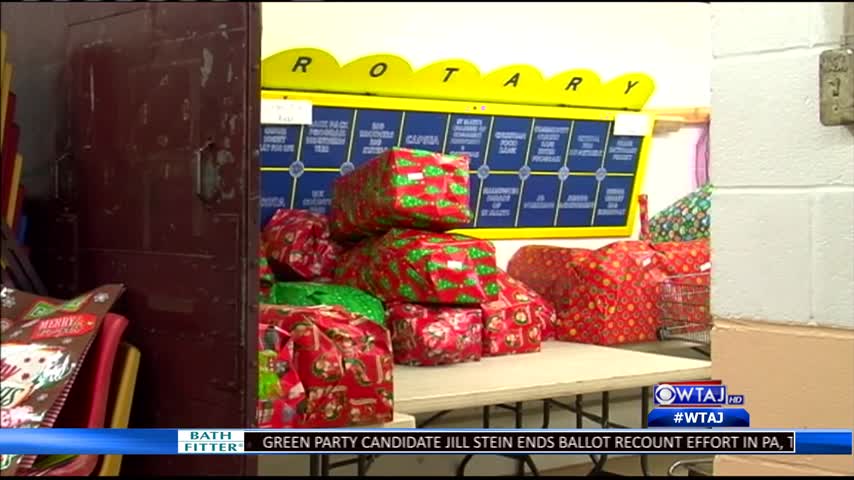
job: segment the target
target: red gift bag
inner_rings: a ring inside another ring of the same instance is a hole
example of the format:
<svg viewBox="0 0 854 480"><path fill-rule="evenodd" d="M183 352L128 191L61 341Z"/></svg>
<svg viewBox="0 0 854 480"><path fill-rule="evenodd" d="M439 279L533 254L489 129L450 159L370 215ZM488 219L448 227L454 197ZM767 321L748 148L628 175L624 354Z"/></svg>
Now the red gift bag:
<svg viewBox="0 0 854 480"><path fill-rule="evenodd" d="M261 305L260 322L277 326L290 334L294 344L294 367L306 391L305 411L298 417L297 426L303 428L338 428L389 422L393 417L393 365L390 337L386 329L367 318L353 314L339 306L294 307L271 305Z"/></svg>
<svg viewBox="0 0 854 480"><path fill-rule="evenodd" d="M482 355L482 314L480 308L463 308L396 303L389 306L387 310L387 321L392 331L392 343L395 363L416 366L433 366L480 360Z"/></svg>
<svg viewBox="0 0 854 480"><path fill-rule="evenodd" d="M322 281L331 279L341 247L330 239L329 223L325 216L305 210L279 209L263 229L262 241L266 246L266 254L275 273L283 280L301 280Z"/></svg>

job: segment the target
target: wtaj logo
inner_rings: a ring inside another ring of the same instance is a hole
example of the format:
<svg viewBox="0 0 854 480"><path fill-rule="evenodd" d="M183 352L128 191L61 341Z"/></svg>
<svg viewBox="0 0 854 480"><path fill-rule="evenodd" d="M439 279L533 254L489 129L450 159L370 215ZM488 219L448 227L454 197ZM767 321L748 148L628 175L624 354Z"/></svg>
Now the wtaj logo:
<svg viewBox="0 0 854 480"><path fill-rule="evenodd" d="M744 405L744 395L729 395L726 387L720 380L699 382L682 382L666 384L659 384L654 387L653 398L656 405L663 407L717 407L725 405Z"/></svg>

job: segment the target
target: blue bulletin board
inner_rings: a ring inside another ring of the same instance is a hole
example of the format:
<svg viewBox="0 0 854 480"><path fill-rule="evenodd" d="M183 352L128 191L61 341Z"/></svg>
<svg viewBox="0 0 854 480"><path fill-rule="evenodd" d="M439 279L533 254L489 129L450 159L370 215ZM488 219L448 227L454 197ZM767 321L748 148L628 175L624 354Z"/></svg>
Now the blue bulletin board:
<svg viewBox="0 0 854 480"><path fill-rule="evenodd" d="M298 208L326 214L331 204L332 184L336 177L345 174L390 147L397 146L470 155L472 225L458 232L482 238L549 238L630 236L637 206L633 200L640 184L649 141L645 136L614 135L615 111L537 106L525 106L298 92L266 92L262 97L312 101L312 125L262 125L261 151L262 187L262 224L279 208Z"/></svg>
<svg viewBox="0 0 854 480"><path fill-rule="evenodd" d="M642 108L654 90L652 79L641 73L629 73L605 83L592 71L580 69L565 71L546 80L533 66L510 65L483 76L469 61L449 60L429 65L416 72L404 59L391 55L366 56L341 67L329 53L314 49L289 49L262 61L262 106L284 100L298 100L311 105L311 124L261 124L261 214L263 226L278 208L305 209L324 214L330 210L333 181L390 147L396 146L470 155L471 203L474 218L470 225L455 232L486 239L630 237L637 214L636 197L643 178L653 125L643 114L642 126L626 127L626 117Z"/></svg>

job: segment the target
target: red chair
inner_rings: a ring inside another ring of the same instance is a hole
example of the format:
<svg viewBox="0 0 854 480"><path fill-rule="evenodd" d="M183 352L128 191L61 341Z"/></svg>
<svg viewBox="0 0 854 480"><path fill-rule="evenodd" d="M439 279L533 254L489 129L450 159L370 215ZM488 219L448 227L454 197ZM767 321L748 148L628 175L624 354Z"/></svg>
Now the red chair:
<svg viewBox="0 0 854 480"><path fill-rule="evenodd" d="M114 314L107 314L102 323L100 330L84 360L80 371L72 387L70 394L55 423L54 428L105 428L107 408L110 394L113 369L122 336L129 322L125 317ZM33 469L26 473L27 476L91 476L99 464L100 455L78 455L68 462L57 466L43 469Z"/></svg>

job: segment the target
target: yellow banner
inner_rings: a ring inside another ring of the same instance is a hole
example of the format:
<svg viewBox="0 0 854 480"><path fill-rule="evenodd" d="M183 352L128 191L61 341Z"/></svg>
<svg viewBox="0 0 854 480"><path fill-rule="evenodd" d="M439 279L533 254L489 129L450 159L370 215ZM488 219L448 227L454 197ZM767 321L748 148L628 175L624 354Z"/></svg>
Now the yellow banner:
<svg viewBox="0 0 854 480"><path fill-rule="evenodd" d="M483 75L475 65L465 60L451 59L437 62L415 71L407 61L395 55L381 54L366 56L342 66L330 53L312 48L287 49L262 61L262 88L270 90L291 90L417 98L441 99L556 106L591 107L624 110L641 110L654 92L654 80L644 73L628 73L604 83L592 70L572 69L546 79L537 68L529 65L510 65Z"/></svg>

